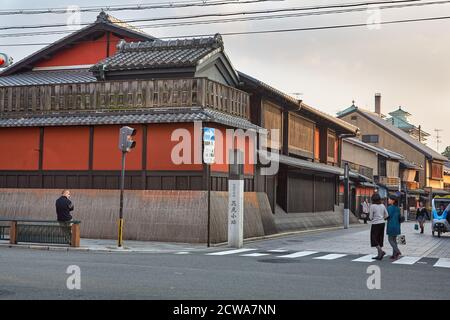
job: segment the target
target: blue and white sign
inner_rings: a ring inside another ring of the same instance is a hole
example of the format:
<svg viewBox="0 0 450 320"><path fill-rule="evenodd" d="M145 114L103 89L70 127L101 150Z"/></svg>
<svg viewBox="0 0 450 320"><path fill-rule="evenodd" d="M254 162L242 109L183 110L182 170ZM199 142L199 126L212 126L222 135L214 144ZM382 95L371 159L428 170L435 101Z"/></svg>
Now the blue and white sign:
<svg viewBox="0 0 450 320"><path fill-rule="evenodd" d="M215 129L213 128L212 128L207 127L203 128L203 143L204 147L203 152L203 157L204 163L209 164L213 164L215 160Z"/></svg>

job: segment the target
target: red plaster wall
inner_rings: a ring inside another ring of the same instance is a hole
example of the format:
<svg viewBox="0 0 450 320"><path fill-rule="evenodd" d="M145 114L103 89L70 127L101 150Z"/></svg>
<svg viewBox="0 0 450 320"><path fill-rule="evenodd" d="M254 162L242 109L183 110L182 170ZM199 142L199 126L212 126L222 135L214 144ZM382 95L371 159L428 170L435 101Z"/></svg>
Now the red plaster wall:
<svg viewBox="0 0 450 320"><path fill-rule="evenodd" d="M121 153L118 147L120 126L96 126L94 129L94 143L93 170L121 170ZM126 170L142 170L142 136L143 128L140 124L131 126L137 130L136 134L133 139L136 143L136 147L126 155Z"/></svg>
<svg viewBox="0 0 450 320"><path fill-rule="evenodd" d="M147 170L154 170L158 171L167 170L202 170L202 164L194 164L194 124L180 124L153 124L148 127L147 138ZM191 135L191 164L181 164L179 165L172 162L171 155L173 147L179 143L178 141L171 141L171 136L173 131L181 128L187 129Z"/></svg>
<svg viewBox="0 0 450 320"><path fill-rule="evenodd" d="M38 170L39 160L39 128L0 128L0 170Z"/></svg>
<svg viewBox="0 0 450 320"><path fill-rule="evenodd" d="M89 127L46 127L44 130L44 143L43 166L43 170L88 170L89 154Z"/></svg>
<svg viewBox="0 0 450 320"><path fill-rule="evenodd" d="M49 60L43 60L34 65L34 67L45 67L66 66L79 65L94 64L107 57L107 52L106 48L107 44L107 37L105 35L100 38L93 41L85 41L77 43L71 48L63 49L54 54ZM111 33L110 40L110 56L116 52L116 45L121 39ZM125 38L126 41L136 41L135 39Z"/></svg>

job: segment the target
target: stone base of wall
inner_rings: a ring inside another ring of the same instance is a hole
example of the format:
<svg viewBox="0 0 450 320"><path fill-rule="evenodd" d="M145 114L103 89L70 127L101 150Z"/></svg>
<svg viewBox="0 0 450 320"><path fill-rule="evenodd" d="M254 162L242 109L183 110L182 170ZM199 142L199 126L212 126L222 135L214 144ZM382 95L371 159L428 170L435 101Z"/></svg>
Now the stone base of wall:
<svg viewBox="0 0 450 320"><path fill-rule="evenodd" d="M164 241L171 242L205 243L207 239L207 193L203 191L180 191L126 190L124 198L124 240ZM119 190L89 190L72 190L72 200L75 206L74 219L82 221L81 228L81 237L99 239L117 239L117 222L119 215ZM55 201L60 195L61 190L47 189L0 189L0 218L16 218L56 220ZM244 238L269 235L277 232L274 219L266 193L245 193L244 218ZM211 242L215 243L227 241L227 211L228 203L227 192L211 192Z"/></svg>
<svg viewBox="0 0 450 320"><path fill-rule="evenodd" d="M343 206L336 206L334 211L307 213L287 213L281 208L277 206L275 215L274 216L276 227L279 232L297 231L317 229L321 228L338 227L343 226ZM352 214L350 214L350 223L355 224L359 223L358 219Z"/></svg>

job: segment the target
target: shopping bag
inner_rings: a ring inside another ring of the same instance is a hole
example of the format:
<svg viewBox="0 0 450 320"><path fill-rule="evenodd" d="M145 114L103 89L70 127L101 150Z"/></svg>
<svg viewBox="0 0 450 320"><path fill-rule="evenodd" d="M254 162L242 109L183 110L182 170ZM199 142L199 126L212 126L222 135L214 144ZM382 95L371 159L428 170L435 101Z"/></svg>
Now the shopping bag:
<svg viewBox="0 0 450 320"><path fill-rule="evenodd" d="M402 245L406 245L406 239L405 235L399 235L398 238L398 244Z"/></svg>
<svg viewBox="0 0 450 320"><path fill-rule="evenodd" d="M419 225L416 223L414 226L414 230L419 230Z"/></svg>

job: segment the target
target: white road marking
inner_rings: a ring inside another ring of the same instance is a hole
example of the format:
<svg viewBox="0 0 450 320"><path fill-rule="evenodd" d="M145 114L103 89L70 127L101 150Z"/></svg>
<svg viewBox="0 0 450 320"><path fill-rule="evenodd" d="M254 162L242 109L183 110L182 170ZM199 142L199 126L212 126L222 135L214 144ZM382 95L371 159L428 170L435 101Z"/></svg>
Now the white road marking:
<svg viewBox="0 0 450 320"><path fill-rule="evenodd" d="M329 254L322 256L313 258L313 259L326 260L333 260L343 257L347 256L347 254Z"/></svg>
<svg viewBox="0 0 450 320"><path fill-rule="evenodd" d="M394 261L393 264L394 264L412 265L421 259L421 257L415 257L405 256L403 257L402 257L398 260Z"/></svg>
<svg viewBox="0 0 450 320"><path fill-rule="evenodd" d="M318 253L319 252L313 251L299 251L301 252L296 252L291 254L280 256L277 257L284 258L295 258L302 257Z"/></svg>
<svg viewBox="0 0 450 320"><path fill-rule="evenodd" d="M289 250L283 249L273 249L271 250L267 250L268 252L279 253L287 252Z"/></svg>
<svg viewBox="0 0 450 320"><path fill-rule="evenodd" d="M255 249L237 249L235 250L230 250L217 252L211 253L206 254L209 255L219 255L217 256L225 255L229 255L233 254L246 252L251 251L257 250Z"/></svg>
<svg viewBox="0 0 450 320"><path fill-rule="evenodd" d="M450 268L450 259L448 258L440 258L433 266L433 267L437 267Z"/></svg>
<svg viewBox="0 0 450 320"><path fill-rule="evenodd" d="M244 254L240 256L247 257L257 257L270 255L271 254L263 253L252 253L248 254Z"/></svg>
<svg viewBox="0 0 450 320"><path fill-rule="evenodd" d="M353 260L351 261L358 262L374 262L378 260L372 259L372 258L377 255L371 254L369 254Z"/></svg>
<svg viewBox="0 0 450 320"><path fill-rule="evenodd" d="M190 253L188 252L177 252L174 254L181 255L186 255Z"/></svg>

